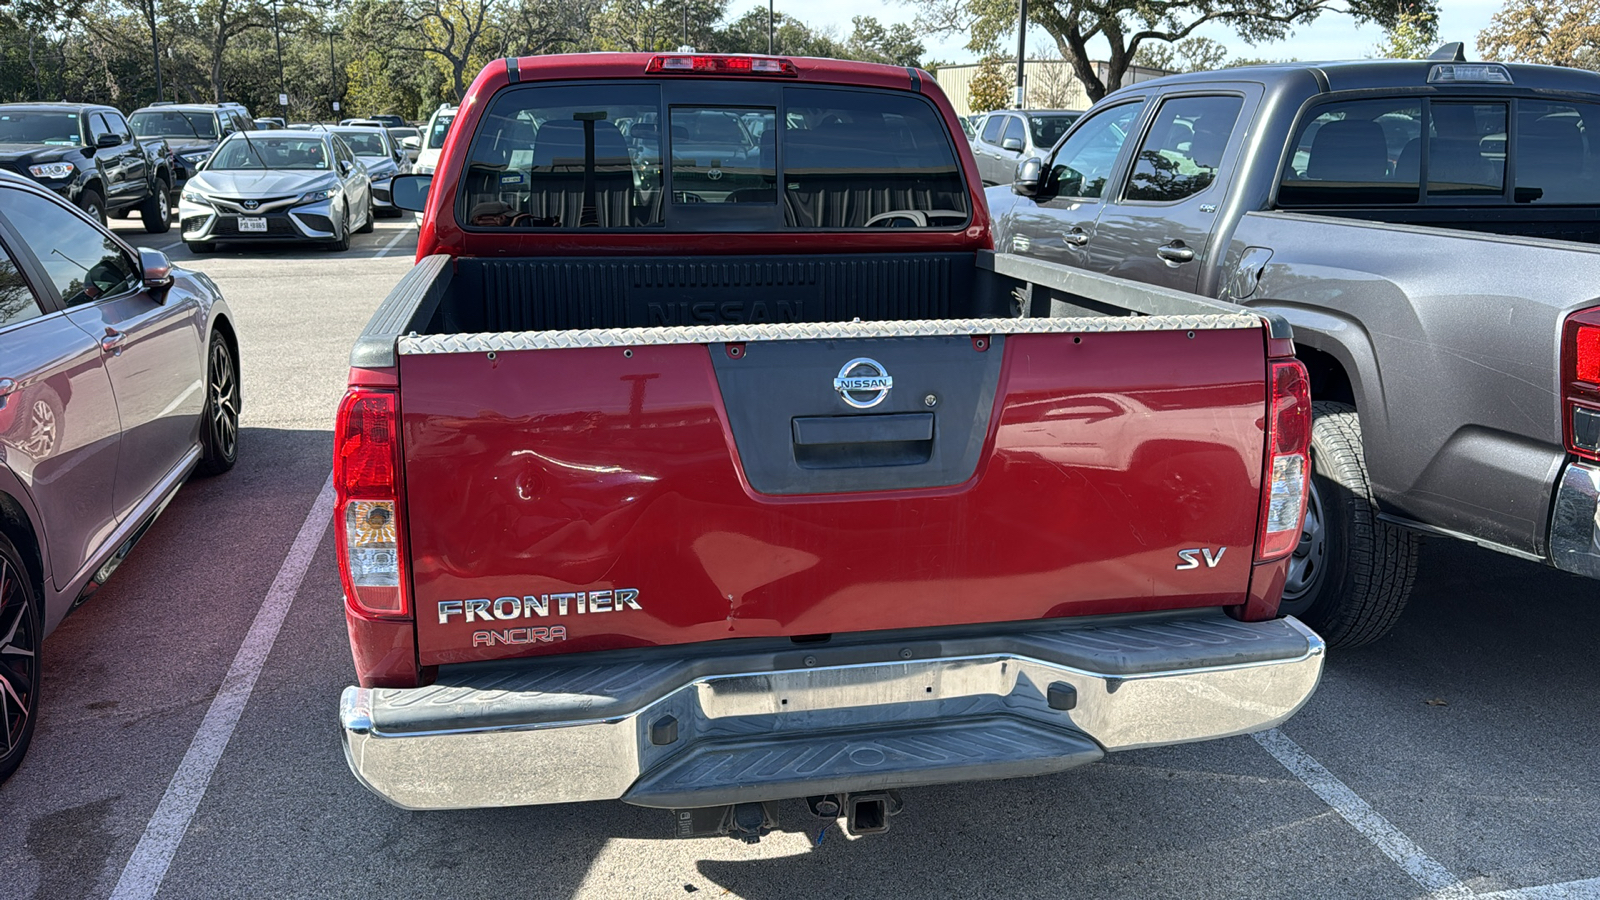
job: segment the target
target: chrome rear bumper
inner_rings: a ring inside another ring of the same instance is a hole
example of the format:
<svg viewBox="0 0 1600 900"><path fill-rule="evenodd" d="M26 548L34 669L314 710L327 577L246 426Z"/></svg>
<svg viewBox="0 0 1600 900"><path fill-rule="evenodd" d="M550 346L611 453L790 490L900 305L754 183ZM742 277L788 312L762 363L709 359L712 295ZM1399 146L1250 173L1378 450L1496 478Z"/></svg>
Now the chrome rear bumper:
<svg viewBox="0 0 1600 900"><path fill-rule="evenodd" d="M1551 522L1550 539L1551 562L1559 569L1594 578L1600 578L1600 468L1590 464L1573 462L1566 466L1558 483Z"/></svg>
<svg viewBox="0 0 1600 900"><path fill-rule="evenodd" d="M466 808L618 799L646 807L679 808L1050 773L1094 761L1106 752L1219 738L1276 726L1299 709L1318 685L1325 647L1320 638L1293 618L1259 623L1236 623L1215 610L1084 622L1063 619L979 636L918 635L734 653L709 645L448 669L434 686L412 689L345 689L340 702L346 759L360 781L398 806L416 809Z"/></svg>

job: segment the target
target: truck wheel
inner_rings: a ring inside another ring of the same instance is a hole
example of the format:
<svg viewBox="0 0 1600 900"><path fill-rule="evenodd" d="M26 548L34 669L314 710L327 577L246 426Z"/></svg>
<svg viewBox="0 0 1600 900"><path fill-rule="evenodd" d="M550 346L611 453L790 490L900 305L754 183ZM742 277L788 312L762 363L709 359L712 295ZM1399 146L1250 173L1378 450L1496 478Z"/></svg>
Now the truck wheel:
<svg viewBox="0 0 1600 900"><path fill-rule="evenodd" d="M9 540L0 535L0 782L4 782L20 765L33 735L36 716L39 704L41 624L40 611L20 556Z"/></svg>
<svg viewBox="0 0 1600 900"><path fill-rule="evenodd" d="M144 230L150 234L163 234L169 232L171 225L171 214L170 197L167 183L163 178L156 181L156 192L141 205L140 210Z"/></svg>
<svg viewBox="0 0 1600 900"><path fill-rule="evenodd" d="M240 396L238 364L228 343L222 335L213 330L207 354L207 400L201 426L203 454L196 470L201 475L217 475L232 469L237 461Z"/></svg>
<svg viewBox="0 0 1600 900"><path fill-rule="evenodd" d="M79 208L102 225L106 224L106 213L104 200L97 191L90 189L81 192L78 203Z"/></svg>
<svg viewBox="0 0 1600 900"><path fill-rule="evenodd" d="M1418 538L1413 532L1379 519L1364 461L1360 425L1355 408L1343 403L1320 401L1313 404L1312 477L1302 538L1292 555L1279 613L1299 617L1333 647L1357 647L1382 637L1395 625L1407 601L1415 579Z"/></svg>

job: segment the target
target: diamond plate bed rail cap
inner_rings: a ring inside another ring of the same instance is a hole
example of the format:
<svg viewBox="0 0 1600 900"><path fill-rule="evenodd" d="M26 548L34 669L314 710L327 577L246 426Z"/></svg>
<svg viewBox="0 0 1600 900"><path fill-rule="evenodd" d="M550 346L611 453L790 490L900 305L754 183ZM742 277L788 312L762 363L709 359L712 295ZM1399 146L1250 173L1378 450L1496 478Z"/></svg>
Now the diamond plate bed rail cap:
<svg viewBox="0 0 1600 900"><path fill-rule="evenodd" d="M746 324L437 335L406 335L398 340L401 355L418 355L502 351L775 341L1011 334L1052 334L1206 330L1262 328L1264 320L1256 314L1231 314L1167 316L957 319L953 320Z"/></svg>

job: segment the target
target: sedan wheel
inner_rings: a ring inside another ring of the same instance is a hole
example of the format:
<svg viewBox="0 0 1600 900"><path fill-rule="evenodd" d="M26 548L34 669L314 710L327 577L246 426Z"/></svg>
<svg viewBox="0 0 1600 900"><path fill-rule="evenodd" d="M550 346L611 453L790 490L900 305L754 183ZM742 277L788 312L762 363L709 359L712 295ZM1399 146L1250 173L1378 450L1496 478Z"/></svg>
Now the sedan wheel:
<svg viewBox="0 0 1600 900"><path fill-rule="evenodd" d="M39 645L42 635L38 611L18 553L5 538L0 538L0 781L5 780L20 764L31 739L37 709L40 677Z"/></svg>
<svg viewBox="0 0 1600 900"><path fill-rule="evenodd" d="M228 341L220 334L213 333L208 351L206 412L202 423L203 454L197 470L202 474L213 475L228 471L237 462L240 397L240 388L236 361Z"/></svg>

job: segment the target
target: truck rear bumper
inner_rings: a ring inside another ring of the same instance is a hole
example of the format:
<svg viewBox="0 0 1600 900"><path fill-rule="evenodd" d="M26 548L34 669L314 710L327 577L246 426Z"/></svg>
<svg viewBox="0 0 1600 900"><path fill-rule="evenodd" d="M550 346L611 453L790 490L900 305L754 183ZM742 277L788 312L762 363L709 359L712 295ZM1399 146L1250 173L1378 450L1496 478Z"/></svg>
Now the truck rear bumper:
<svg viewBox="0 0 1600 900"><path fill-rule="evenodd" d="M1567 465L1558 483L1553 508L1550 536L1551 562L1559 569L1593 578L1600 578L1600 466L1575 462Z"/></svg>
<svg viewBox="0 0 1600 900"><path fill-rule="evenodd" d="M469 808L619 799L643 807L682 808L1050 773L1098 760L1105 752L1222 738L1278 725L1300 708L1319 683L1325 644L1295 619L1237 623L1216 609L1091 620L1053 620L976 635L973 630L861 635L814 645L788 643L730 652L715 645L464 666L442 670L437 684L416 689L345 689L340 712L346 758L359 781L398 806L415 809Z"/></svg>

